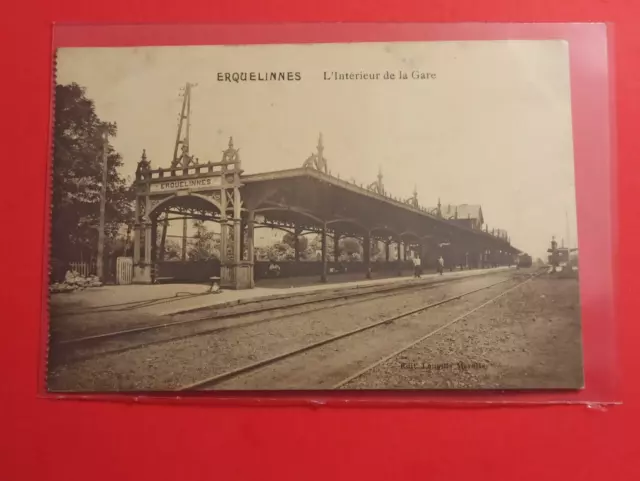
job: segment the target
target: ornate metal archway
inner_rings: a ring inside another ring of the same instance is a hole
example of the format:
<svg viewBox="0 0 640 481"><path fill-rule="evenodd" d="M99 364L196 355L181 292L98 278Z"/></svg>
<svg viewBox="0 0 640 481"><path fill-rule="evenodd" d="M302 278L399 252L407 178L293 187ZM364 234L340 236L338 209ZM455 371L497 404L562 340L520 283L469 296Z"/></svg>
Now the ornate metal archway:
<svg viewBox="0 0 640 481"><path fill-rule="evenodd" d="M253 252L250 248L247 261L241 261L241 214L242 210L241 179L242 170L238 149L234 148L233 139L230 138L228 148L223 152L221 161L200 164L191 157L189 163L174 164L169 168L152 169L150 163L144 154L138 165L135 184L136 196L134 235L134 264L133 283L152 283L154 268L152 254L152 243L155 243L156 221L154 213L171 203L194 201L207 204L219 212L221 235L220 255L221 269L221 285L228 288L241 289L253 287Z"/></svg>

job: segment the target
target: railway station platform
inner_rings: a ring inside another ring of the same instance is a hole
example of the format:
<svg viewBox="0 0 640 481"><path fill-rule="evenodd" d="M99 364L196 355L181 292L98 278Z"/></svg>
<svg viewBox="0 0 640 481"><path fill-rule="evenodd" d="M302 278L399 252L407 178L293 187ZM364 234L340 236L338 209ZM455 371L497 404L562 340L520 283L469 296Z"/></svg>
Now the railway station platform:
<svg viewBox="0 0 640 481"><path fill-rule="evenodd" d="M137 306L134 311L150 315L163 316L210 308L220 308L262 301L281 299L312 294L328 294L346 292L353 289L399 285L431 284L437 282L506 271L507 267L446 272L442 275L435 273L423 274L420 280L410 276L363 279L356 274L339 274L332 276L329 283L318 283L317 277L263 280L252 290L223 290L217 293L211 293L209 285L197 284L174 284L106 286L67 293L55 294L51 296L50 309L54 315L77 309L99 309Z"/></svg>

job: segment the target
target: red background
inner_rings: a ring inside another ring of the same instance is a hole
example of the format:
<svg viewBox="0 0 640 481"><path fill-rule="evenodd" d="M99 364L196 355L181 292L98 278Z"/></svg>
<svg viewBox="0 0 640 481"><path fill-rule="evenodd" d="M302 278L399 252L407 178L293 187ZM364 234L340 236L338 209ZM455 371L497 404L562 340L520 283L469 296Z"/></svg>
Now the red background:
<svg viewBox="0 0 640 481"><path fill-rule="evenodd" d="M354 2L329 0L318 4L289 1L271 2L158 2L150 0L112 0L107 3L68 0L63 3L14 2L4 7L0 27L3 93L2 110L3 172L0 201L2 215L0 296L2 317L0 336L0 480L203 479L470 479L640 479L637 442L631 437L638 422L640 391L633 372L639 358L632 345L640 332L632 312L640 301L634 294L633 271L639 257L633 231L634 156L640 145L638 99L640 87L640 39L635 18L640 12L630 1L458 1ZM615 23L618 159L619 250L625 253L617 274L618 329L620 336L623 405L603 410L572 406L486 409L335 409L142 405L37 399L41 267L43 236L42 216L47 148L51 22L156 22L379 21L609 21Z"/></svg>

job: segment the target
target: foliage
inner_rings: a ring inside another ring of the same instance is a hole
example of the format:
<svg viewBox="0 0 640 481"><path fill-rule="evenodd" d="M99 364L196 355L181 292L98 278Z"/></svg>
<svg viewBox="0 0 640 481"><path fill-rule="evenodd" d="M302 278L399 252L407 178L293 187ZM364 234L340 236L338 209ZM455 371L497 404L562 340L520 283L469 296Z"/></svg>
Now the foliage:
<svg viewBox="0 0 640 481"><path fill-rule="evenodd" d="M256 247L255 250L256 259L261 260L282 261L295 259L294 243L294 239L293 235L287 234L283 238L283 242L277 242L270 246ZM363 250L362 241L356 238L348 237L339 239L339 260L344 261L360 261L362 258ZM310 260L315 261L319 260L319 254L322 244L320 235L317 235L312 238L301 236L300 246L301 260ZM385 254L384 245L380 245L376 242L372 242L372 260L379 259L385 259ZM329 260L333 261L334 250L332 238L328 236L327 255Z"/></svg>
<svg viewBox="0 0 640 481"><path fill-rule="evenodd" d="M321 237L320 235L316 235L308 244L307 252L308 258L313 259L315 260L317 256L317 253L321 251L322 244L321 241Z"/></svg>
<svg viewBox="0 0 640 481"><path fill-rule="evenodd" d="M295 240L296 236L290 233L286 233L283 237L282 242L283 243L288 245L295 250ZM299 251L302 252L306 251L309 244L308 238L304 236L298 236Z"/></svg>
<svg viewBox="0 0 640 481"><path fill-rule="evenodd" d="M203 221L199 220L194 220L193 225L196 230L195 234L193 237L195 242L189 248L187 255L190 261L198 261L214 259L220 259L220 238L217 233L208 231Z"/></svg>
<svg viewBox="0 0 640 481"><path fill-rule="evenodd" d="M278 242L272 245L255 248L256 260L268 260L274 262L290 260L295 260L295 250L289 245L283 242Z"/></svg>
<svg viewBox="0 0 640 481"><path fill-rule="evenodd" d="M386 261L386 252L384 243L380 241L373 241L371 248L371 260L375 262L382 261Z"/></svg>
<svg viewBox="0 0 640 481"><path fill-rule="evenodd" d="M163 259L168 261L175 260L180 260L182 255L182 250L181 245L178 241L171 239L166 239L164 247L164 254Z"/></svg>
<svg viewBox="0 0 640 481"><path fill-rule="evenodd" d="M78 259L95 257L97 251L102 179L102 143L101 132L105 127L112 138L117 134L116 124L104 122L96 114L94 102L85 96L85 89L74 83L68 85L56 85L52 203L52 257L66 261ZM106 190L105 229L107 247L113 244L123 225L131 222L133 217L132 201L133 191L117 170L122 166L122 157L108 143L107 148L107 181Z"/></svg>
<svg viewBox="0 0 640 481"><path fill-rule="evenodd" d="M348 237L340 239L339 243L340 247L340 251L344 253L349 256L353 256L355 254L360 254L364 251L361 242L357 239Z"/></svg>
<svg viewBox="0 0 640 481"><path fill-rule="evenodd" d="M105 250L110 255L118 257L122 256L126 256L127 254L131 254L132 246L129 238L125 236L119 235L116 237L107 239Z"/></svg>

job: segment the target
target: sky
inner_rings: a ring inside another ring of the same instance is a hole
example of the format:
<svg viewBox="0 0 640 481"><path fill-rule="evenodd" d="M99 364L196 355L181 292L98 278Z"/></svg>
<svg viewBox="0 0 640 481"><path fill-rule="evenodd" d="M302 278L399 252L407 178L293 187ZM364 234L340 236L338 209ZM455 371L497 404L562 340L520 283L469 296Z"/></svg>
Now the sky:
<svg viewBox="0 0 640 481"><path fill-rule="evenodd" d="M86 88L86 95L94 101L100 119L118 124L118 135L110 141L123 158L122 175L132 176L144 148L154 167L169 167L172 158L181 103L179 92L186 82L193 82L190 151L201 161L219 161L231 135L240 151L243 168L247 174L300 167L315 149L319 133L323 132L325 153L332 174L366 184L373 182L381 168L386 192L408 199L416 186L421 205L434 207L440 198L443 204L481 204L488 227L508 230L512 244L536 257L544 257L552 235L559 240L568 236L577 245L568 45L563 41L545 40L541 41L487 41L171 47L119 48L67 48L57 52L57 83L77 83ZM218 81L227 72L281 72L300 72L301 81L237 82ZM380 74L379 80L324 80L331 72ZM386 71L396 74L396 80L383 79ZM426 79L412 79L412 72L421 72ZM399 79L398 71L406 72L408 79Z"/></svg>

